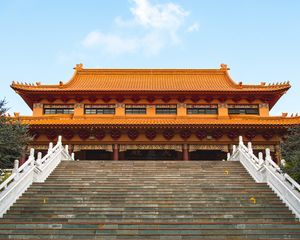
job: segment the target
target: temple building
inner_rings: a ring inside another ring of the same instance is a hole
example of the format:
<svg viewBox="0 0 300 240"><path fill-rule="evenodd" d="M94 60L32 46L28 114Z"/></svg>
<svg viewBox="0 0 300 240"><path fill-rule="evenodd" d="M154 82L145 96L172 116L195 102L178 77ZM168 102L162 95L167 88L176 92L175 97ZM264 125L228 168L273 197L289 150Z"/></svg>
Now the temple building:
<svg viewBox="0 0 300 240"><path fill-rule="evenodd" d="M46 151L49 141L55 141L58 135L62 135L64 143L69 144L70 150L75 152L75 157L79 159L96 160L140 160L219 160L226 159L226 155L238 141L238 136L242 135L244 139L253 142L254 151L261 151L268 147L271 151L275 160L280 157L280 143L285 136L288 128L293 125L300 124L299 116L289 117L285 113L280 116L270 116L269 112L280 98L290 87L290 83L270 84L246 85L241 82L237 83L231 79L228 72L229 68L223 63L219 69L85 69L82 64L77 64L72 79L65 83L60 81L58 85L44 85L39 82L32 84L13 82L11 86L24 100L33 111L32 116L21 116L17 112L15 115L21 122L30 126L30 131L34 137L31 146L40 151Z"/></svg>

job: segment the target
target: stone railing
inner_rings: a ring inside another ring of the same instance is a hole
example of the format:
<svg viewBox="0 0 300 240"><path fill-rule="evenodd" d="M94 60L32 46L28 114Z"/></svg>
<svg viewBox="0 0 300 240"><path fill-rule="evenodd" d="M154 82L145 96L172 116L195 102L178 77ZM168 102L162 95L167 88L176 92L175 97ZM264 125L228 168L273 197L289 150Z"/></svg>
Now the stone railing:
<svg viewBox="0 0 300 240"><path fill-rule="evenodd" d="M287 174L273 161L268 148L265 151L265 160L263 157L263 153L260 152L257 157L253 154L252 145L250 142L246 146L243 142L241 135L239 138L239 143L238 147L233 146L233 150L232 155L228 154L228 161L240 161L242 164L255 180L257 182L263 182L267 183L282 200L293 212L300 220L300 185ZM284 160L281 162L284 163Z"/></svg>
<svg viewBox="0 0 300 240"><path fill-rule="evenodd" d="M63 147L62 142L61 136L59 136L57 144L53 148L53 144L50 142L48 152L43 158L41 153L37 153L37 159L35 159L34 154L34 148L30 149L30 155L27 160L23 165L19 167L19 161L15 160L13 169L11 174L0 186L0 217L2 217L5 213L13 204L27 189L33 182L43 182L62 160L74 160L74 154L70 155L68 152L68 146Z"/></svg>

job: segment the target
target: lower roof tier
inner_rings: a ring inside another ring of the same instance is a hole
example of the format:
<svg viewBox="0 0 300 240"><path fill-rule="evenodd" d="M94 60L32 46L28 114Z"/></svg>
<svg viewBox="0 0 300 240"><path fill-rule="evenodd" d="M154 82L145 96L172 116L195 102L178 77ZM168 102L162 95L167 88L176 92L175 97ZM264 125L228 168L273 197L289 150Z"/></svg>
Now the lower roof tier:
<svg viewBox="0 0 300 240"><path fill-rule="evenodd" d="M23 124L27 124L33 127L42 128L46 128L50 126L76 126L81 127L86 126L117 127L115 126L124 127L132 126L137 127L147 127L151 126L160 127L181 126L190 127L224 127L235 126L241 128L244 126L281 127L287 127L295 125L300 125L300 117L258 117L244 116L246 117L236 116L231 116L227 118L221 118L215 117L207 118L185 117L166 117L162 118L140 117L115 117L111 118L107 117L75 117L59 115L61 116L33 117L19 117L19 119Z"/></svg>

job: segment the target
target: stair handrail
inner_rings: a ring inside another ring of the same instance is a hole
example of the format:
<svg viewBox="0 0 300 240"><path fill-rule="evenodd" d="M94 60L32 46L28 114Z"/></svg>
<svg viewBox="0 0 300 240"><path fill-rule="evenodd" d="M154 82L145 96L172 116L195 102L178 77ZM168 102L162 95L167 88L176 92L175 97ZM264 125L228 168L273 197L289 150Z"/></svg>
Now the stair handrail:
<svg viewBox="0 0 300 240"><path fill-rule="evenodd" d="M9 185L13 184L16 181L24 174L25 174L27 170L34 169L34 150L35 149L31 148L30 153L30 155L26 162L21 166L19 168L19 160L15 160L14 163L14 167L12 170L12 174L4 181L0 184L0 195L1 197L1 193L9 187Z"/></svg>
<svg viewBox="0 0 300 240"><path fill-rule="evenodd" d="M2 217L5 213L13 204L28 188L33 182L39 182L44 181L62 160L74 160L74 154L70 155L68 151L68 144L63 148L61 135L60 137L59 135L57 143L54 148L52 143L49 144L48 152L42 159L42 154L38 153L37 159L35 159L34 154L35 151L32 147L30 150L30 154L27 160L22 166L19 166L19 161L17 160L14 161L14 167L11 174L5 181L0 184L0 217Z"/></svg>
<svg viewBox="0 0 300 240"><path fill-rule="evenodd" d="M36 162L36 167L35 172L37 173L35 178L35 182L44 182L51 173L63 159L64 157L64 160L74 160L74 154L70 155L69 152L68 146L67 144L64 148L62 142L62 137L60 136L59 135L58 140L56 146L53 147L53 143L51 141L49 144L48 152L42 159L41 157L41 153L38 153L38 156Z"/></svg>
<svg viewBox="0 0 300 240"><path fill-rule="evenodd" d="M298 219L300 219L300 185L291 177L280 168L273 160L270 153L270 149L266 147L265 154L265 159L263 159L263 155L260 151L258 158L254 155L251 142L249 142L247 147L243 142L243 139L241 135L239 138L239 143L238 147L233 147L232 155L229 154L228 159L230 161L240 161L242 164L255 180L257 182L264 182L268 184L276 193L282 200L291 209Z"/></svg>

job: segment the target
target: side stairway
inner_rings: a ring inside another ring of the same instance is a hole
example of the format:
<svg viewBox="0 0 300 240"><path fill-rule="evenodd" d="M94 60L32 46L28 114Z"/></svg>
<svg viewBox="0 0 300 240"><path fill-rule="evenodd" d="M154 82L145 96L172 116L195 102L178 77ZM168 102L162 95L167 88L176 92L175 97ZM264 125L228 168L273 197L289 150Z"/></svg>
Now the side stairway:
<svg viewBox="0 0 300 240"><path fill-rule="evenodd" d="M0 221L0 239L8 239L77 238L88 239L243 239L247 238L258 239L300 239L300 224L292 213L266 184L255 182L239 162L202 161L69 161L60 164L44 183L34 183L10 209Z"/></svg>

